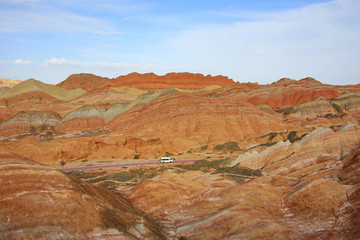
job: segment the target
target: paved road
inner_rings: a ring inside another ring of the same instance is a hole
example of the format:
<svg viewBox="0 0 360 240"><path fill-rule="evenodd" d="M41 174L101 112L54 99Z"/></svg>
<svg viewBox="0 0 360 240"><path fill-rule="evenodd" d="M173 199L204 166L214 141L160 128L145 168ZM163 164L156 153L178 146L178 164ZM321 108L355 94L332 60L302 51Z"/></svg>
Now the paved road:
<svg viewBox="0 0 360 240"><path fill-rule="evenodd" d="M62 168L58 170L60 170L64 172L77 171L90 170L103 169L112 168L125 167L138 166L153 165L164 164L169 165L173 164L189 162L193 162L201 160L205 160L203 159L191 159L187 160L174 160L174 162L172 163L160 163L160 161L150 162L146 162L130 163L116 164L102 165L86 166L70 168Z"/></svg>

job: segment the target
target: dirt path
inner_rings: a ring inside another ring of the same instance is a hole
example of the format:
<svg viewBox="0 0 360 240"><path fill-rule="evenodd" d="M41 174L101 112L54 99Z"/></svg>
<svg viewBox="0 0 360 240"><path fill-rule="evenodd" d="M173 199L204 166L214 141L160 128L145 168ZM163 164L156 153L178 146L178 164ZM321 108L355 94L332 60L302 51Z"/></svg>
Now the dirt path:
<svg viewBox="0 0 360 240"><path fill-rule="evenodd" d="M64 172L77 171L90 170L101 169L114 168L123 167L142 166L149 165L168 164L166 165L181 163L191 162L195 162L200 160L204 160L203 158L201 159L196 159L180 160L176 160L172 163L160 163L160 161L146 162L129 163L117 164L100 165L88 166L77 167L67 168L60 168L58 169Z"/></svg>

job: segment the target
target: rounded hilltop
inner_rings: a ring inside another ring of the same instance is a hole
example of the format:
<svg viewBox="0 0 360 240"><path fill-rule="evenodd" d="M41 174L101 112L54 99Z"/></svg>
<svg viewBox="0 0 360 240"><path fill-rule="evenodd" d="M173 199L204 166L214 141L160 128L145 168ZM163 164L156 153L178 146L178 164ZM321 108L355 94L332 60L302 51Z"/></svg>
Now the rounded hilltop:
<svg viewBox="0 0 360 240"><path fill-rule="evenodd" d="M56 85L57 86L70 90L78 88L81 88L88 91L91 90L98 88L103 85L111 81L111 79L94 75L95 74L84 73L81 73L77 74L73 74L71 75L65 80Z"/></svg>

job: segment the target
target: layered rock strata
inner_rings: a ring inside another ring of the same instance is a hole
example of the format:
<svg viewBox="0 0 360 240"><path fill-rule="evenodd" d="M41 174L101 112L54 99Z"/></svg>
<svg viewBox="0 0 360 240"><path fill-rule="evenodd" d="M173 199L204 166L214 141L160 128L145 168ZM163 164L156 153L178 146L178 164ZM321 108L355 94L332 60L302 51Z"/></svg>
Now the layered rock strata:
<svg viewBox="0 0 360 240"><path fill-rule="evenodd" d="M66 175L60 171L5 152L0 152L0 177L1 181L0 190L0 224L1 228L0 235L1 239L110 239L165 239L162 227L145 214L132 208L131 204L120 196L100 186L93 186Z"/></svg>

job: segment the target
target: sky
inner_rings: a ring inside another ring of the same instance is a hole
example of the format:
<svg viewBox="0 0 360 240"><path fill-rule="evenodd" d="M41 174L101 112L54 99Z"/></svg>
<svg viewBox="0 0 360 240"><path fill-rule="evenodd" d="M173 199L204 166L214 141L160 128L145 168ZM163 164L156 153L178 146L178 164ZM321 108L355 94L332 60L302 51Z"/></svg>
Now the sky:
<svg viewBox="0 0 360 240"><path fill-rule="evenodd" d="M24 80L34 78L46 83L56 84L64 80L70 75L76 73L91 73L104 77L113 78L133 72L145 73L152 72L161 75L171 72L187 72L227 76L237 82L256 82L267 85L284 77L299 79L310 76L324 83L341 85L360 83L360 0L220 0L184 0L180 1L162 0L0 0L0 78Z"/></svg>

